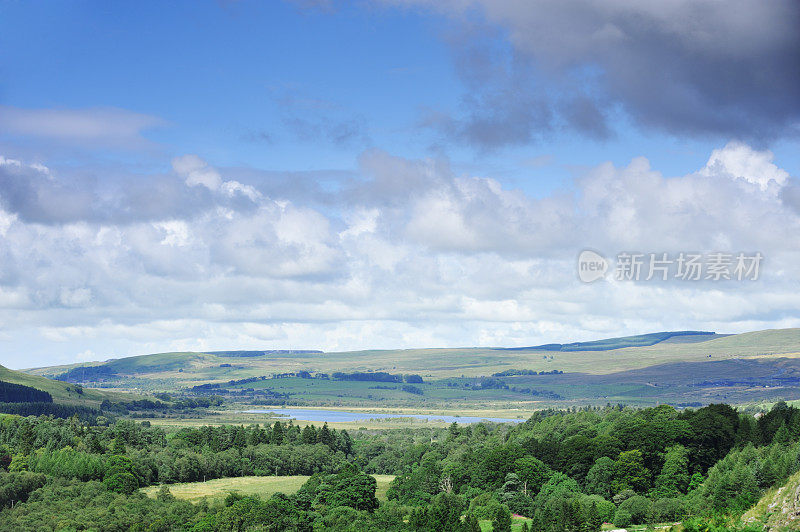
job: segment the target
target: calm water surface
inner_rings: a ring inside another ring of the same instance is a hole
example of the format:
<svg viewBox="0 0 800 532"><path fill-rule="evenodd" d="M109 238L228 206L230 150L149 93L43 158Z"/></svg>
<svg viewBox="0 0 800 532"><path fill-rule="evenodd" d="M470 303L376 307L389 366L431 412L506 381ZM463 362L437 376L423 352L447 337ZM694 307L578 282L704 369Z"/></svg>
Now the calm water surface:
<svg viewBox="0 0 800 532"><path fill-rule="evenodd" d="M523 419L460 416L432 414L393 414L356 412L333 410L326 410L278 408L276 409L256 409L243 411L247 413L256 413L273 414L283 417L315 422L349 422L376 419L405 418L411 418L434 421L455 422L462 424L469 423L474 423L482 421L519 423L526 421Z"/></svg>

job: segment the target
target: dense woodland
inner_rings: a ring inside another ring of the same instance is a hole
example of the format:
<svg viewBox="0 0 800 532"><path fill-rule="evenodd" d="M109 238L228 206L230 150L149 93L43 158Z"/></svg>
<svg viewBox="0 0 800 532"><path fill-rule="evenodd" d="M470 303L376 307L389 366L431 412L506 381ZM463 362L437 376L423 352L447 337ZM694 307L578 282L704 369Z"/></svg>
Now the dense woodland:
<svg viewBox="0 0 800 532"><path fill-rule="evenodd" d="M32 387L0 381L0 403L16 403L31 402L52 403L52 397L48 392L42 391Z"/></svg>
<svg viewBox="0 0 800 532"><path fill-rule="evenodd" d="M147 422L95 420L101 424L91 424L79 418L0 415L0 530L450 530L479 531L479 521L489 520L496 531L510 530L511 513L533 518L531 530L560 531L593 531L606 521L622 527L638 523L682 522L683 530L735 530L738 516L755 503L767 488L781 484L800 465L800 411L781 402L758 419L721 404L680 412L668 406L639 410L617 407L540 412L520 425L498 424L451 425L448 429L412 429L348 431L278 422L268 425L185 428L169 434ZM313 475L297 493L266 498L230 496L221 504L193 504L173 498L168 484L247 475ZM396 474L386 503L375 499L376 482L370 474ZM155 499L146 498L137 488L164 484Z"/></svg>

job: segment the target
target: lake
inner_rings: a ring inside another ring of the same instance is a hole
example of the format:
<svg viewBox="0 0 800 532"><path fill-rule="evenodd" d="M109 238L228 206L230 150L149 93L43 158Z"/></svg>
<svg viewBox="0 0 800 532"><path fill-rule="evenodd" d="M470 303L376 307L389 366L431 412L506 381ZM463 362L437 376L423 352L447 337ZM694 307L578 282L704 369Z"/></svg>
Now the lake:
<svg viewBox="0 0 800 532"><path fill-rule="evenodd" d="M393 414L354 412L349 411L279 408L277 409L256 409L243 411L247 413L256 413L273 414L277 416L314 422L346 422L363 421L375 419L410 418L433 421L442 421L447 423L456 422L462 424L474 423L485 421L502 423L507 422L519 423L526 421L524 419L460 416L432 414Z"/></svg>

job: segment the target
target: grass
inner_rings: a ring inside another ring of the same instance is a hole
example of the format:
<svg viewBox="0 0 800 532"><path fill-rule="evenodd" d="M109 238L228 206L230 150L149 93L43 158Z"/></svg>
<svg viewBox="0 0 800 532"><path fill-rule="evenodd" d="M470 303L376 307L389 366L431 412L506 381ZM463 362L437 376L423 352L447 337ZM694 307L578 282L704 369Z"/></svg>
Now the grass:
<svg viewBox="0 0 800 532"><path fill-rule="evenodd" d="M747 525L763 525L765 530L797 530L800 526L800 472L793 474L781 487L774 487L767 491L756 504L741 517L742 522Z"/></svg>
<svg viewBox="0 0 800 532"><path fill-rule="evenodd" d="M228 380L302 370L314 372L353 371L385 371L395 373L418 373L424 376L437 378L486 375L513 368L539 371L557 369L567 372L584 372L592 374L605 374L670 362L705 360L709 354L715 359L774 356L800 356L800 329L779 329L719 337L698 343L662 342L648 346L622 348L605 351L543 351L535 349L510 350L483 348L412 349L402 350L372 350L349 352L287 355L279 354L256 357L228 357L204 353L165 353L124 358L105 362L122 376L134 375L141 378L176 382L175 388L208 382L224 382ZM47 376L61 374L72 365L30 369L30 373Z"/></svg>
<svg viewBox="0 0 800 532"><path fill-rule="evenodd" d="M512 532L516 532L520 530L524 522L529 522L532 520L527 518L519 516L512 516ZM492 528L491 521L489 520L482 520L478 522L482 532L491 532Z"/></svg>
<svg viewBox="0 0 800 532"><path fill-rule="evenodd" d="M689 335L673 337L655 344L600 351L545 351L534 349L447 348L443 349L376 350L336 353L278 353L255 357L234 357L210 353L164 353L125 358L105 362L120 375L117 381L102 385L138 392L143 390L175 392L198 384L221 383L225 388L267 390L287 396L292 405L335 408L343 410L362 409L378 412L405 409L410 413L424 413L428 410L466 415L477 411L479 416L528 418L532 412L549 407L568 407L574 405L620 403L642 407L665 403L686 407L720 401L735 404L800 399L800 389L794 384L768 380L784 366L800 373L800 368L787 367L800 359L800 329L780 329L732 335ZM409 394L398 384L293 378L260 380L236 386L224 386L228 381L303 370L315 373L341 371L383 371L395 374L421 374L426 383L416 385L425 395ZM541 371L560 370L567 375L503 377L504 382L519 391L465 387L470 379L512 369ZM667 333L599 341L610 346L648 342ZM230 404L229 409L240 410L263 407L258 402L276 401L264 395L254 395L244 404ZM697 384L755 376L759 379L741 386ZM203 416L203 423L228 423L220 418L241 420L246 417L227 412L219 416ZM54 375L64 372L67 366L28 370L36 375ZM396 420L380 422L383 428L408 427L410 421ZM748 367L737 366L733 361L750 360ZM368 424L357 422L344 428L357 428ZM253 419L253 423L266 421L263 415ZM596 347L597 343L588 342L579 345ZM150 420L165 425L170 421Z"/></svg>
<svg viewBox="0 0 800 532"><path fill-rule="evenodd" d="M105 398L111 401L129 401L142 398L141 396L118 392L104 391L88 388L82 388L73 384L52 380L41 376L29 374L13 370L0 366L0 381L29 386L50 393L55 403L75 406L98 407Z"/></svg>
<svg viewBox="0 0 800 532"><path fill-rule="evenodd" d="M215 479L204 482L181 483L168 485L171 493L177 498L187 500L194 503L204 499L211 501L223 499L231 492L235 492L245 495L259 495L266 498L277 492L289 494L296 492L311 477L299 475L294 476L251 476ZM377 488L376 495L379 500L385 501L388 488L394 477L393 475L374 475L377 481ZM161 486L151 486L140 490L150 497L155 497Z"/></svg>

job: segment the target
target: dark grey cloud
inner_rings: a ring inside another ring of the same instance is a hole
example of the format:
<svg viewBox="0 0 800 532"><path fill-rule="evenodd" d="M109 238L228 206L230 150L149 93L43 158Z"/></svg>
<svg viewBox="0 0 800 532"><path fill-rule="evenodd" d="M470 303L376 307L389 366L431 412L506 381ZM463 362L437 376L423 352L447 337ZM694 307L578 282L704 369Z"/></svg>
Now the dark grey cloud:
<svg viewBox="0 0 800 532"><path fill-rule="evenodd" d="M464 28L463 38L453 40L458 68L470 91L462 113L453 113L440 129L455 138L487 147L531 142L543 128L564 126L578 130L590 136L603 138L611 133L603 111L618 105L641 126L680 135L738 138L761 146L776 138L797 135L800 130L800 5L796 0L739 0L728 2L710 0L655 2L588 0L565 2L558 0L491 0L414 1L450 15L458 27ZM547 106L556 118L551 122L542 119L547 113L526 111L530 105ZM510 52L495 44L502 39L510 48ZM482 54L469 49L478 46L487 50ZM502 66L512 58L513 69ZM483 37L474 38L477 31L483 30Z"/></svg>

